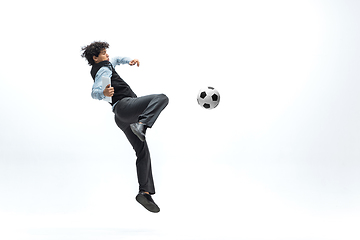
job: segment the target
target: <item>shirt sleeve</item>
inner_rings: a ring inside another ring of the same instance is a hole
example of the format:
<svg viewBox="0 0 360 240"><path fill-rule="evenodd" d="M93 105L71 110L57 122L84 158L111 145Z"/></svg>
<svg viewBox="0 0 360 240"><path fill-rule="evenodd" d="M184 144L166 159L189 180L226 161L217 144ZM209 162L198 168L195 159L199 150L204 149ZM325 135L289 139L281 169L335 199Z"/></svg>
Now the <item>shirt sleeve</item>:
<svg viewBox="0 0 360 240"><path fill-rule="evenodd" d="M108 67L104 66L105 67L100 68L95 77L95 81L93 85L91 95L93 99L96 99L101 100L105 98L105 95L103 94L102 83L102 77L107 77L111 78L112 74L112 72Z"/></svg>
<svg viewBox="0 0 360 240"><path fill-rule="evenodd" d="M132 60L130 58L126 57L114 57L116 58L112 58L111 63L114 67L117 65L126 64L130 64L128 63Z"/></svg>

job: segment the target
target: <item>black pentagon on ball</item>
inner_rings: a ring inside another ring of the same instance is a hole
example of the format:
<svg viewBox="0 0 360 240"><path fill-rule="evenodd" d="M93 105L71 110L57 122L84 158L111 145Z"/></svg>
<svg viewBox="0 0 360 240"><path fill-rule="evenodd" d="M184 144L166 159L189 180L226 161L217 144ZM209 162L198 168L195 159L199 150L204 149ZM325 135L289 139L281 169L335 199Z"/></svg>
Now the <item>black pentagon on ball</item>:
<svg viewBox="0 0 360 240"><path fill-rule="evenodd" d="M206 92L204 90L202 93L201 91L200 97L204 99L206 96Z"/></svg>
<svg viewBox="0 0 360 240"><path fill-rule="evenodd" d="M208 89L214 90L214 88L209 86Z"/></svg>
<svg viewBox="0 0 360 240"><path fill-rule="evenodd" d="M217 94L213 94L211 97L213 101L218 101L218 97L219 98Z"/></svg>
<svg viewBox="0 0 360 240"><path fill-rule="evenodd" d="M205 103L203 106L203 107L207 109L210 108L210 104Z"/></svg>

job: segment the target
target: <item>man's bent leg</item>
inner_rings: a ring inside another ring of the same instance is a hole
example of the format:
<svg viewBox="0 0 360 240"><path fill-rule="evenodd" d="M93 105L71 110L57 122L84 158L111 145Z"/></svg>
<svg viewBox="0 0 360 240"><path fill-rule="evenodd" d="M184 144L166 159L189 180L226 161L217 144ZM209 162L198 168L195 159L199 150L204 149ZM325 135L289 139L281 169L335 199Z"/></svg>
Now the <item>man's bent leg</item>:
<svg viewBox="0 0 360 240"><path fill-rule="evenodd" d="M167 106L169 100L166 95L162 94L152 94L154 95L149 95L136 98L127 98L120 101L117 105L114 110L115 115L123 122L129 123L129 124L137 122L141 122L147 126L151 128L160 114L163 109Z"/></svg>

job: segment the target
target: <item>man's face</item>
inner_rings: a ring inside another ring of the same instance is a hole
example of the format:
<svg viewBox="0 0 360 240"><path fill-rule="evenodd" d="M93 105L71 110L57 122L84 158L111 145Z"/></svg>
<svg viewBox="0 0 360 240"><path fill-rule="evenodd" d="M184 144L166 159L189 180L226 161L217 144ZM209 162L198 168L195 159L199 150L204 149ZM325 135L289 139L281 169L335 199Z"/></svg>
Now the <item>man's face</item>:
<svg viewBox="0 0 360 240"><path fill-rule="evenodd" d="M96 64L97 63L104 61L109 61L109 56L106 51L106 49L102 49L104 50L100 50L102 51L100 52L98 57L94 56L93 57L93 58Z"/></svg>

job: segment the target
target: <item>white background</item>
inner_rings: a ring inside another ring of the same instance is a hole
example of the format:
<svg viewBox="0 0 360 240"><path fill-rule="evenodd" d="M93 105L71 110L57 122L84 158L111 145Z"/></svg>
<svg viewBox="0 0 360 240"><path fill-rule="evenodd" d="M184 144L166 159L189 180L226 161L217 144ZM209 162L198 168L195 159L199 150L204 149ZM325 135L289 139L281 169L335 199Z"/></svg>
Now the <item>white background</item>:
<svg viewBox="0 0 360 240"><path fill-rule="evenodd" d="M0 137L0 239L21 240L163 239L264 240L316 240L359 239L360 207L360 149L359 42L360 2L348 0L226 1L36 1L7 1L1 4L0 108L1 112ZM109 57L120 55L140 59L140 67L118 66L117 71L139 96L154 93L165 93L171 100L153 127L147 132L157 193L154 198L162 210L159 214L149 213L134 200L138 189L135 165L135 155L123 133L116 127L109 103L91 99L90 95L93 82L87 62L81 56L81 47L97 40L110 42ZM214 86L221 94L221 104L214 110L204 110L197 105L196 98L199 88Z"/></svg>

